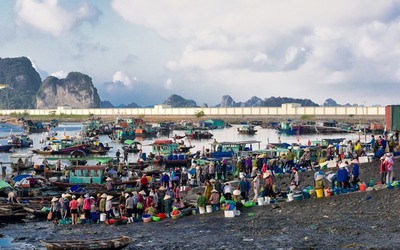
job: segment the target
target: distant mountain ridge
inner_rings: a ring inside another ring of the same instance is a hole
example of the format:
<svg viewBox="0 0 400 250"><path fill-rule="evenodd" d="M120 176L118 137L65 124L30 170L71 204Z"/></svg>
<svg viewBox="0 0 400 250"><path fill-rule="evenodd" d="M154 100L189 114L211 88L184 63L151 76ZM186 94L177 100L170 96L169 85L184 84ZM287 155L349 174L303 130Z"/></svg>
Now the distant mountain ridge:
<svg viewBox="0 0 400 250"><path fill-rule="evenodd" d="M0 108L5 109L13 109L36 108L36 94L40 87L42 82L40 76L33 66L30 60L25 57L20 57L18 58L0 58L0 84L3 86L0 89Z"/></svg>
<svg viewBox="0 0 400 250"><path fill-rule="evenodd" d="M52 76L47 77L43 82L37 94L36 103L36 108L55 108L66 105L77 108L100 108L100 98L92 82L92 79L87 75L77 72L70 72L66 78L62 79Z"/></svg>
<svg viewBox="0 0 400 250"><path fill-rule="evenodd" d="M110 102L105 100L101 100L96 88L92 81L91 77L79 72L70 72L66 78L62 79L52 76L42 80L30 61L27 57L21 57L17 58L0 58L0 109L52 108L67 105L73 108L140 108L141 106L131 100L130 104L124 104L114 105ZM244 102L236 101L229 95L224 95L219 103L214 107L279 107L285 103L298 103L303 106L312 107L320 106L309 99L302 99L287 97L277 97L261 98L254 96ZM199 107L195 100L186 99L179 95L173 94L166 99L162 104L170 105L172 107ZM356 104L349 104L341 105L329 97L322 105L331 107L338 106L360 106ZM213 107L205 103L201 107ZM148 105L145 107L150 107L153 105Z"/></svg>

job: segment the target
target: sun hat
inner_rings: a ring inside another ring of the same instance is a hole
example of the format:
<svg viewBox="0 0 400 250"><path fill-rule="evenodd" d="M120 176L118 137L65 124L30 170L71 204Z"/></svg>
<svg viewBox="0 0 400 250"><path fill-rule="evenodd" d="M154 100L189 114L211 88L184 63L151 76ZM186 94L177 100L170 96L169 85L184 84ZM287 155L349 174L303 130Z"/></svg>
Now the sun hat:
<svg viewBox="0 0 400 250"><path fill-rule="evenodd" d="M65 198L70 197L71 197L71 194L67 193L66 195L65 193Z"/></svg>
<svg viewBox="0 0 400 250"><path fill-rule="evenodd" d="M107 177L106 181L111 181L113 180L109 177Z"/></svg>
<svg viewBox="0 0 400 250"><path fill-rule="evenodd" d="M215 183L216 182L215 179L211 179L210 182L211 183Z"/></svg>
<svg viewBox="0 0 400 250"><path fill-rule="evenodd" d="M170 195L166 195L164 198L164 200L167 200L171 198L171 196Z"/></svg>
<svg viewBox="0 0 400 250"><path fill-rule="evenodd" d="M286 149L291 150L293 148L290 146Z"/></svg>
<svg viewBox="0 0 400 250"><path fill-rule="evenodd" d="M89 196L91 197L89 198L94 200L95 198L93 196Z"/></svg>
<svg viewBox="0 0 400 250"><path fill-rule="evenodd" d="M99 197L103 198L107 198L107 194L105 193L104 193Z"/></svg>
<svg viewBox="0 0 400 250"><path fill-rule="evenodd" d="M74 195L73 194L72 199L76 199L76 196Z"/></svg>
<svg viewBox="0 0 400 250"><path fill-rule="evenodd" d="M266 178L270 176L270 172L268 171L263 174L263 178Z"/></svg>
<svg viewBox="0 0 400 250"><path fill-rule="evenodd" d="M158 189L161 191L165 191L167 189L163 186L162 186Z"/></svg>
<svg viewBox="0 0 400 250"><path fill-rule="evenodd" d="M134 195L138 195L137 191L133 191L132 194Z"/></svg>
<svg viewBox="0 0 400 250"><path fill-rule="evenodd" d="M65 194L61 194L63 195L60 197L65 198L66 197Z"/></svg>
<svg viewBox="0 0 400 250"><path fill-rule="evenodd" d="M305 152L309 152L310 150L310 148L305 148L304 150Z"/></svg>
<svg viewBox="0 0 400 250"><path fill-rule="evenodd" d="M55 202L59 200L58 199L57 197L53 197L51 201L51 202Z"/></svg>
<svg viewBox="0 0 400 250"><path fill-rule="evenodd" d="M241 194L240 190L234 190L233 193L233 195L237 196Z"/></svg>
<svg viewBox="0 0 400 250"><path fill-rule="evenodd" d="M346 165L343 161L339 166L339 168L345 168Z"/></svg>
<svg viewBox="0 0 400 250"><path fill-rule="evenodd" d="M315 180L322 180L324 176L319 174L317 176L316 174Z"/></svg>
<svg viewBox="0 0 400 250"><path fill-rule="evenodd" d="M89 198L89 194L86 193L84 196L84 198Z"/></svg>
<svg viewBox="0 0 400 250"><path fill-rule="evenodd" d="M139 194L143 195L147 195L146 194L144 190L143 190L139 192Z"/></svg>
<svg viewBox="0 0 400 250"><path fill-rule="evenodd" d="M108 195L107 197L107 201L111 200L113 197L114 196Z"/></svg>
<svg viewBox="0 0 400 250"><path fill-rule="evenodd" d="M333 147L333 145L331 144L329 144L328 147L329 148Z"/></svg>
<svg viewBox="0 0 400 250"><path fill-rule="evenodd" d="M130 193L126 193L125 196L125 198L128 198L129 194Z"/></svg>
<svg viewBox="0 0 400 250"><path fill-rule="evenodd" d="M218 193L219 192L215 189L214 189L210 192L214 193Z"/></svg>

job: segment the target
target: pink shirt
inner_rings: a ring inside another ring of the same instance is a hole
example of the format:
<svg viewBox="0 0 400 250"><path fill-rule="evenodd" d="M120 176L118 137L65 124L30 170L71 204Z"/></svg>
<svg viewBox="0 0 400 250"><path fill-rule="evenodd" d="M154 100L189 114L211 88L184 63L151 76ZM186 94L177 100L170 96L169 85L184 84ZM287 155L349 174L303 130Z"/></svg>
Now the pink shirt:
<svg viewBox="0 0 400 250"><path fill-rule="evenodd" d="M91 209L91 205L92 201L90 198L86 198L85 200L84 198L84 204L83 209L85 210L89 210Z"/></svg>

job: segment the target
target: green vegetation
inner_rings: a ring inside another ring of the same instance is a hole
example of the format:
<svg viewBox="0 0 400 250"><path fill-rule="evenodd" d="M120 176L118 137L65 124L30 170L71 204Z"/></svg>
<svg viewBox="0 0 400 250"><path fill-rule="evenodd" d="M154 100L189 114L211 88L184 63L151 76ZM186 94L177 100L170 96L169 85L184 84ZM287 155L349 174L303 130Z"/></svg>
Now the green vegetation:
<svg viewBox="0 0 400 250"><path fill-rule="evenodd" d="M302 115L301 118L301 120L309 120L313 118L314 118L314 116L306 115Z"/></svg>
<svg viewBox="0 0 400 250"><path fill-rule="evenodd" d="M195 113L195 117L197 118L201 118L201 117L205 116L205 115L204 111L199 111Z"/></svg>
<svg viewBox="0 0 400 250"><path fill-rule="evenodd" d="M10 117L18 118L22 118L22 117L31 119L32 120L36 120L49 121L54 119L61 120L83 120L88 118L93 117L93 113L92 116L88 115L73 115L63 114L57 115L54 113L47 115L31 115L22 113L10 113Z"/></svg>

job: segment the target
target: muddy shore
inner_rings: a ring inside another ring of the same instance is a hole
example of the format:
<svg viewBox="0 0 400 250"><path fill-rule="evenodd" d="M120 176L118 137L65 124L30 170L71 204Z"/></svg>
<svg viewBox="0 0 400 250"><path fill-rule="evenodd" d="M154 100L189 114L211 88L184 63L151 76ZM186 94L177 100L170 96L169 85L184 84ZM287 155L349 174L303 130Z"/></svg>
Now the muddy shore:
<svg viewBox="0 0 400 250"><path fill-rule="evenodd" d="M110 237L120 235L130 235L134 240L127 249L272 249L280 248L289 249L309 248L326 249L396 249L400 243L398 235L400 231L400 213L399 209L400 195L400 188L361 192L355 192L322 198L313 198L301 201L283 202L268 205L249 208L243 208L241 216L233 218L224 218L222 211L210 214L186 216L177 220L167 219L161 222L147 223L138 223L116 226L108 226L103 224L74 226L68 225L54 225L49 222L30 222L19 224L0 225L0 231L3 236L12 238L12 245L6 249L45 249L39 242L40 239L77 239ZM368 182L372 179L379 181L379 162L373 162L361 165L361 180ZM313 172L301 173L302 185L306 186L312 183ZM400 177L399 160L396 159L395 168L395 176ZM277 177L276 181L281 183L283 189L288 177Z"/></svg>

